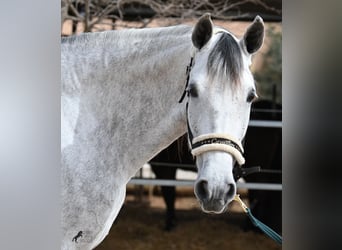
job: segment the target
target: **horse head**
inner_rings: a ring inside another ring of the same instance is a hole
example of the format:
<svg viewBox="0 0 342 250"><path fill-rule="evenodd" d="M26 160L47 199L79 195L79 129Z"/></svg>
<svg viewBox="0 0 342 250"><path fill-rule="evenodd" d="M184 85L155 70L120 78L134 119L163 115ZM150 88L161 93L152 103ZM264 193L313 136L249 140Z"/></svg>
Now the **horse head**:
<svg viewBox="0 0 342 250"><path fill-rule="evenodd" d="M236 160L240 165L244 164L242 141L248 126L251 104L257 96L253 77L250 71L251 57L262 45L264 37L264 23L258 15L247 29L243 37L239 39L229 32L223 29L214 27L209 14L205 14L199 20L192 31L193 57L189 66L187 86L185 91L188 95L187 114L188 132L192 153L196 158L196 163L198 170L198 176L194 187L195 194L201 205L203 212L222 213L233 199L236 193L236 185L233 175L233 166Z"/></svg>

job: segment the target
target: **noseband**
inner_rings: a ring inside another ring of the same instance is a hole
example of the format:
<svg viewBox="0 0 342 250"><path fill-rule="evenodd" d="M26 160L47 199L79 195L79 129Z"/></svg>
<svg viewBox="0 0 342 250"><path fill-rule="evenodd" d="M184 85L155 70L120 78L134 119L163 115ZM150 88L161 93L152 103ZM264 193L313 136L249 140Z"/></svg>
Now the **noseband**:
<svg viewBox="0 0 342 250"><path fill-rule="evenodd" d="M227 134L212 133L208 134L201 135L194 138L192 131L189 124L188 115L188 101L186 104L186 110L187 124L188 134L191 146L191 152L193 156L197 156L206 152L211 151L221 151L226 152L232 155L235 159L239 165L243 165L245 162L243 155L243 148L241 142L233 137ZM180 103L184 102L183 101L186 94L189 98L188 84L189 86L190 73L193 66L193 56L192 56L189 64L186 69L186 81L185 88L179 102Z"/></svg>

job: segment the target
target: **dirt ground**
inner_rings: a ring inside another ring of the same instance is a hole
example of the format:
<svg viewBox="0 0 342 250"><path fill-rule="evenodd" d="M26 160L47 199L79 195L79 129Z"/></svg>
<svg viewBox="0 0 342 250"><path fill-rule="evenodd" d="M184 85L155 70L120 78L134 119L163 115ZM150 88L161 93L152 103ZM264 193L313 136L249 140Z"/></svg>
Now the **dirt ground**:
<svg viewBox="0 0 342 250"><path fill-rule="evenodd" d="M231 206L228 213L217 215L204 214L199 208L198 204L193 195L184 195L177 198L176 207L177 226L172 232L163 231L165 211L165 206L161 196L144 196L143 201L137 202L133 195L128 195L126 201L109 234L101 244L95 249L100 250L114 249L119 250L169 250L173 249L182 250L219 250L223 249L236 250L240 249L249 250L279 250L281 247L263 234L251 231L245 232L242 227L246 222L246 215L241 210L236 203ZM179 190L176 194L179 196Z"/></svg>

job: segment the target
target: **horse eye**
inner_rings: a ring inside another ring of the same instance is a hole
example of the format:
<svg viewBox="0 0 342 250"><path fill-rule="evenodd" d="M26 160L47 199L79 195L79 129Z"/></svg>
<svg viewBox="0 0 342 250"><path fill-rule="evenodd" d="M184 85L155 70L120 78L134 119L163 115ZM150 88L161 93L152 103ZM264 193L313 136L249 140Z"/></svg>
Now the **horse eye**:
<svg viewBox="0 0 342 250"><path fill-rule="evenodd" d="M197 87L193 84L190 84L189 89L188 87L188 91L191 97L198 97L198 91Z"/></svg>
<svg viewBox="0 0 342 250"><path fill-rule="evenodd" d="M252 91L248 94L247 101L249 103L250 103L256 100L258 97L254 90Z"/></svg>

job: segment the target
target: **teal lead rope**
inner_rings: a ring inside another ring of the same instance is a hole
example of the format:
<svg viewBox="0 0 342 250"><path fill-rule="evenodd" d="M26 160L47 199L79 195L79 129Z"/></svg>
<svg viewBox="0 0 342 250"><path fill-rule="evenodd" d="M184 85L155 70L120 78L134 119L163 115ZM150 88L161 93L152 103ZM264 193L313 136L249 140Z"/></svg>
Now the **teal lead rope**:
<svg viewBox="0 0 342 250"><path fill-rule="evenodd" d="M254 225L260 229L271 238L279 244L281 245L282 243L282 237L273 230L263 223L253 216L249 208L247 208L247 212L246 212L248 216L251 220Z"/></svg>
<svg viewBox="0 0 342 250"><path fill-rule="evenodd" d="M279 244L281 245L282 243L282 237L273 230L263 223L253 216L250 209L244 204L239 195L236 195L234 199L236 201L240 204L246 214L247 214L254 226L258 227L261 230L267 235Z"/></svg>

